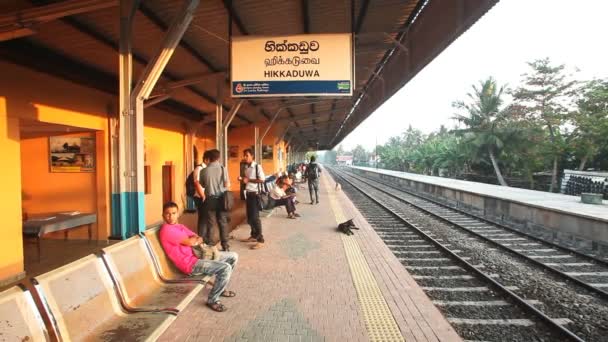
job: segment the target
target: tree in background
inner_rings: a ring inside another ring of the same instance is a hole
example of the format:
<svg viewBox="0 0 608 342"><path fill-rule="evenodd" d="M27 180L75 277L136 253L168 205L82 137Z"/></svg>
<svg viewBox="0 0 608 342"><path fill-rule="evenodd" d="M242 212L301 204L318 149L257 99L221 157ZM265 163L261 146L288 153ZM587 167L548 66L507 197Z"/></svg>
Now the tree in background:
<svg viewBox="0 0 608 342"><path fill-rule="evenodd" d="M491 162L500 185L504 186L508 186L500 170L498 158L505 144L504 133L507 112L501 110L504 87L499 87L493 78L489 77L486 81L481 81L479 87L473 85L473 92L468 94L471 103L466 103L463 101L454 102L453 106L458 109L465 111L465 114L457 114L454 118L465 125L466 128L458 130L465 141L475 147L479 153L487 153L490 158Z"/></svg>
<svg viewBox="0 0 608 342"><path fill-rule="evenodd" d="M312 151L310 151L305 154L305 159L309 161L310 161L310 159L313 155L317 160L317 156L316 152Z"/></svg>
<svg viewBox="0 0 608 342"><path fill-rule="evenodd" d="M337 152L333 150L329 150L324 152L322 159L322 163L330 165L336 165L337 163Z"/></svg>
<svg viewBox="0 0 608 342"><path fill-rule="evenodd" d="M564 70L564 65L552 66L548 57L527 63L532 69L530 73L524 74L524 83L512 93L514 100L524 111L528 120L535 121L547 130L550 144L550 153L552 157L552 178L549 191L552 192L557 189L558 162L564 151L565 142L562 129L564 124L568 119L569 109L576 81L568 80Z"/></svg>
<svg viewBox="0 0 608 342"><path fill-rule="evenodd" d="M353 150L352 152L353 156L353 163L355 164L359 164L359 165L363 163L367 164L367 162L369 159L369 155L368 153L362 145L358 144Z"/></svg>
<svg viewBox="0 0 608 342"><path fill-rule="evenodd" d="M606 80L595 80L588 82L582 87L581 96L577 102L577 109L572 113L571 117L575 128L572 134L572 143L575 155L579 161L578 169L583 171L588 161L593 159L600 151L608 145L608 79Z"/></svg>
<svg viewBox="0 0 608 342"><path fill-rule="evenodd" d="M340 145L337 147L337 151L336 151L338 156L344 155L345 152L343 147L344 146Z"/></svg>

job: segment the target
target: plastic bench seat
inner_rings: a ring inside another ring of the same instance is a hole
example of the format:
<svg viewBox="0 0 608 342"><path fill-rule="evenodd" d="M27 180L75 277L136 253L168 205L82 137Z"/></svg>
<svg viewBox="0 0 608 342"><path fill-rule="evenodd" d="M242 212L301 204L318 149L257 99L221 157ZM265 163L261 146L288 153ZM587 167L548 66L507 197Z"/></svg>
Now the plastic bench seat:
<svg viewBox="0 0 608 342"><path fill-rule="evenodd" d="M122 307L109 273L101 259L94 255L90 255L72 263L37 277L33 281L60 341L155 341L175 318L175 314L162 312L150 313L126 313Z"/></svg>
<svg viewBox="0 0 608 342"><path fill-rule="evenodd" d="M44 323L29 291L20 286L15 286L0 293L0 341L51 341Z"/></svg>
<svg viewBox="0 0 608 342"><path fill-rule="evenodd" d="M158 276L152 259L144 240L137 235L127 240L103 249L102 256L118 288L123 300L123 305L129 310L137 311L170 310L181 311L205 286L199 282L177 283L165 283Z"/></svg>
<svg viewBox="0 0 608 342"><path fill-rule="evenodd" d="M206 283L211 277L207 276L199 277L193 276L191 277L181 272L166 255L160 242L159 235L160 227L154 227L156 228L146 230L142 234L143 237L154 262L155 267L158 275L163 281L170 283L197 282Z"/></svg>

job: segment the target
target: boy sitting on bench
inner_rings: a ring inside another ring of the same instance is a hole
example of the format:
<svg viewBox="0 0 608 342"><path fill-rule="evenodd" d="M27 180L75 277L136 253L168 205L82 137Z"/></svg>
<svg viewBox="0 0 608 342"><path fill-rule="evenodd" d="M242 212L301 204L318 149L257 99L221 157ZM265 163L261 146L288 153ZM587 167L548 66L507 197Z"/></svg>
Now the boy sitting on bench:
<svg viewBox="0 0 608 342"><path fill-rule="evenodd" d="M219 300L219 296L226 297L234 297L236 292L225 290L228 284L232 273L238 261L238 254L234 252L216 252L220 254L215 260L205 259L198 259L194 253L192 247L197 246L203 243L203 239L194 233L185 226L177 222L179 216L177 203L169 202L163 205L163 215L164 223L160 230L159 236L162 247L169 258L175 265L179 269L184 273L192 276L207 275L211 276L215 275L215 282L209 294L207 305L213 310L219 312L228 310Z"/></svg>

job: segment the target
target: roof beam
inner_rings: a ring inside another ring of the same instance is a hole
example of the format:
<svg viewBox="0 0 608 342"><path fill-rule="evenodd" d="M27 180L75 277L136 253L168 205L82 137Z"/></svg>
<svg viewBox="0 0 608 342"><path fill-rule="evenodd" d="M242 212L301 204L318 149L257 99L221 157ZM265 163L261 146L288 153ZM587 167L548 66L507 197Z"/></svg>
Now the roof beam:
<svg viewBox="0 0 608 342"><path fill-rule="evenodd" d="M232 0L223 0L223 4L225 8L228 12L232 18L232 20L237 26L242 35L247 35L249 34L245 27L244 27L243 23L235 9L233 5Z"/></svg>
<svg viewBox="0 0 608 342"><path fill-rule="evenodd" d="M94 89L116 96L117 94L118 79L116 76L58 53L54 51L31 42L27 39L17 40L3 43L3 49L0 49L0 58L19 65ZM182 103L174 100L168 100L155 106L170 113L174 113L182 116L188 119L198 121L208 114ZM44 56L43 60L39 56Z"/></svg>
<svg viewBox="0 0 608 342"><path fill-rule="evenodd" d="M6 14L0 15L0 41L4 41L36 33L35 27L40 24L73 15L85 13L116 6L118 5L118 0L68 0L64 1L22 10Z"/></svg>
<svg viewBox="0 0 608 342"><path fill-rule="evenodd" d="M215 66L207 59L197 51L189 44L182 39L178 45L183 48L187 51L200 62L204 64L209 69L214 72L221 71ZM139 10L145 17L151 21L158 27L163 31L168 31L168 25L158 16L150 9L142 3L139 8Z"/></svg>
<svg viewBox="0 0 608 342"><path fill-rule="evenodd" d="M214 72L220 71L219 68L213 65L212 62L207 59L201 54L191 45L182 39L179 44L179 46L185 49L189 53L196 59L203 64L209 69ZM139 8L141 13L148 19L154 23L157 27L163 31L165 31L168 29L168 25L158 16L150 9L142 3ZM248 119L241 114L235 115L240 119L251 125L252 121ZM231 108L224 105L223 106L225 110L230 111ZM216 100L210 97L210 102L215 104Z"/></svg>
<svg viewBox="0 0 608 342"><path fill-rule="evenodd" d="M350 106L346 107L342 107L323 111L317 111L314 115L310 114L305 114L297 116L292 116L280 118L278 121L282 122L287 121L294 121L295 124L299 120L304 120L321 117L327 114L327 113L331 113L330 118L331 118L337 109L337 111L344 110L349 110Z"/></svg>
<svg viewBox="0 0 608 342"><path fill-rule="evenodd" d="M308 0L301 0L302 14L303 30L305 34L311 33L310 32L310 26L309 11Z"/></svg>
<svg viewBox="0 0 608 342"><path fill-rule="evenodd" d="M374 77L378 74L379 69L388 61L388 58L392 55L392 51L396 48L394 47L391 49L387 50L373 72L368 79L364 88L361 92L357 99L353 101L353 107L350 113L354 113L357 108L355 106L361 102L362 98L366 93L366 91ZM396 41L400 42L408 31L415 18L419 15L426 1L422 0L418 0L418 2L405 23L402 26L399 30L401 33L397 36ZM340 128L336 132L329 144L332 145L341 133L345 126L346 121L350 118L349 114L345 119ZM355 32L359 34L359 31Z"/></svg>
<svg viewBox="0 0 608 342"><path fill-rule="evenodd" d="M71 27L91 37L96 41L105 45L113 49L118 53L118 46L115 42L83 23L73 18L63 18L62 20ZM210 103L215 105L215 99L204 92L192 86L185 86L191 91L204 99ZM144 66L148 65L148 60L142 56L135 53L133 53L133 59ZM172 81L176 81L179 79L177 76L173 75L166 70L163 75ZM242 117L238 117L250 124L252 122L246 118ZM41 0L34 0L34 2L41 2Z"/></svg>
<svg viewBox="0 0 608 342"><path fill-rule="evenodd" d="M355 33L356 34L358 34L361 30L367 11L369 4L369 0L363 0L359 14L356 22Z"/></svg>
<svg viewBox="0 0 608 342"><path fill-rule="evenodd" d="M160 96L169 94L172 90L203 82L212 78L222 76L224 75L224 72L213 72L211 73L207 73L196 76L186 79L182 79L177 81L169 82L164 84L160 84L157 88L157 90L152 93L151 97Z"/></svg>

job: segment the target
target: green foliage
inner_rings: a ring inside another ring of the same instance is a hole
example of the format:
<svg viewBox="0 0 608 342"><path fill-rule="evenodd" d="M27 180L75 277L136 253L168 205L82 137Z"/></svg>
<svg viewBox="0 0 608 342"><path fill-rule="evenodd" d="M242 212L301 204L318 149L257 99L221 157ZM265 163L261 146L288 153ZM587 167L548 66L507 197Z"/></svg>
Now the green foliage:
<svg viewBox="0 0 608 342"><path fill-rule="evenodd" d="M457 101L452 104L459 112L454 116L463 126L451 131L442 126L436 131L427 135L410 126L401 135L390 137L385 144L376 146L376 151L368 152L359 144L352 152L356 164L366 163L372 153L378 153L379 167L395 170L451 177L462 177L466 174L485 176L495 175L501 184L508 184L502 175L509 177L509 183L519 179L519 187L524 181L529 188L538 189L534 175L540 172L552 171L552 189L557 189L557 175L564 166L583 168L587 166L608 168L608 79L585 82L571 80L563 65L554 66L547 58L528 63L531 69L514 91L508 91L491 77L473 86L465 101ZM512 103L503 103L507 92L513 97ZM349 154L339 146L337 154Z"/></svg>
<svg viewBox="0 0 608 342"><path fill-rule="evenodd" d="M479 83L479 87L473 85L473 92L468 94L469 102L460 101L453 104L454 107L466 113L464 114L456 114L455 119L464 124L465 128L457 131L463 138L465 143L473 147L475 153L479 156L487 155L490 159L495 172L500 184L506 186L507 184L501 173L498 159L507 142L510 142L513 137L512 130L508 129L508 119L509 111L502 111L501 107L503 102L502 97L504 91L504 87L499 87L494 79L491 77L486 80Z"/></svg>
<svg viewBox="0 0 608 342"><path fill-rule="evenodd" d="M573 100L576 95L576 81L569 79L569 75L565 75L565 65L553 66L548 58L527 63L532 69L530 73L524 74L523 84L512 93L515 102L520 108L525 119L542 127L548 132L549 152L553 156L551 191L557 188L558 162L566 147L564 125L569 120L569 109L573 104Z"/></svg>
<svg viewBox="0 0 608 342"><path fill-rule="evenodd" d="M577 109L571 113L571 118L575 128L572 133L570 142L573 153L580 162L579 167L582 170L589 159L593 159L602 149L606 149L608 144L608 80L594 80L585 84L581 90L581 96L577 102Z"/></svg>

